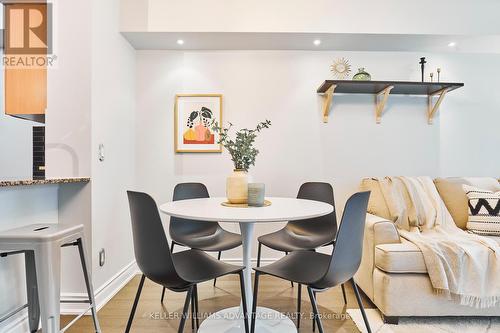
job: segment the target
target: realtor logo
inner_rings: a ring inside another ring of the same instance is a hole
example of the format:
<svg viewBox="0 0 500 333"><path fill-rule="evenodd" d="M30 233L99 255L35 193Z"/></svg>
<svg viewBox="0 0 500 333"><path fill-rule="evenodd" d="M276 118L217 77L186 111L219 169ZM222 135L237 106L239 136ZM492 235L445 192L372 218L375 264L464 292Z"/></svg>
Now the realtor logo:
<svg viewBox="0 0 500 333"><path fill-rule="evenodd" d="M52 3L26 3L7 3L4 7L4 19L5 24L4 37L5 45L4 49L6 55L47 55L52 53Z"/></svg>

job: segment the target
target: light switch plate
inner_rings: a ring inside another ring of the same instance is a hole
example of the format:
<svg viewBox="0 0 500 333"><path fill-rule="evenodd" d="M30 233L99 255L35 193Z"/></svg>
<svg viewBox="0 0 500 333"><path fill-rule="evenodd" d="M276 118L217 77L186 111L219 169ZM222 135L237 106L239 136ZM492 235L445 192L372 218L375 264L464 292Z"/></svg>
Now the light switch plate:
<svg viewBox="0 0 500 333"><path fill-rule="evenodd" d="M99 161L103 162L105 159L105 155L104 144L99 144L98 153L98 157Z"/></svg>
<svg viewBox="0 0 500 333"><path fill-rule="evenodd" d="M102 267L104 266L106 257L105 254L105 250L104 248L100 250L99 255L99 266Z"/></svg>

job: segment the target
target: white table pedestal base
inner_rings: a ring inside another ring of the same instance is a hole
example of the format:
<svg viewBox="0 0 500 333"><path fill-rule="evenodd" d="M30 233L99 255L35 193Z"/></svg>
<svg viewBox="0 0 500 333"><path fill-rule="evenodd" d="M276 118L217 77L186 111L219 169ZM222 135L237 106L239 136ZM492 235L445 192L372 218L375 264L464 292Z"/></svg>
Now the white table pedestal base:
<svg viewBox="0 0 500 333"><path fill-rule="evenodd" d="M221 203L226 201L226 198L205 198L203 199L181 200L164 204L160 207L161 211L169 215L192 220L222 222L239 223L242 237L243 258L245 291L245 295L247 306L247 311L251 313L253 296L252 287L252 264L251 260L252 250L252 243L254 239L254 224L260 222L282 222L307 219L326 215L333 212L333 206L322 202L302 199L280 198L267 198L273 204L267 207L233 208L222 206ZM245 332L241 307L233 307L216 312L202 322L199 329L201 333L237 333ZM258 307L255 333L298 333L293 321L279 312L268 308Z"/></svg>
<svg viewBox="0 0 500 333"><path fill-rule="evenodd" d="M198 332L201 333L240 333L245 332L242 314L240 307L232 307L216 312L203 321L200 326ZM257 319L255 329L255 333L296 333L297 330L294 322L282 313L268 308L261 307L257 307ZM249 320L249 325L251 325L251 320Z"/></svg>

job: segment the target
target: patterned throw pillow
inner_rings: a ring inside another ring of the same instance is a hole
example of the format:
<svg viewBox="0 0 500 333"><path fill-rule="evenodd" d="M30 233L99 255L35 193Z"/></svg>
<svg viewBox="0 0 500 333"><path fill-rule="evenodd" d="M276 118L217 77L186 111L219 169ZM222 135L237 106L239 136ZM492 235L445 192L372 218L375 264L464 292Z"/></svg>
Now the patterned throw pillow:
<svg viewBox="0 0 500 333"><path fill-rule="evenodd" d="M463 188L468 198L469 214L467 229L474 233L484 235L491 235L500 236L500 192L493 192L476 188L468 185L463 185Z"/></svg>

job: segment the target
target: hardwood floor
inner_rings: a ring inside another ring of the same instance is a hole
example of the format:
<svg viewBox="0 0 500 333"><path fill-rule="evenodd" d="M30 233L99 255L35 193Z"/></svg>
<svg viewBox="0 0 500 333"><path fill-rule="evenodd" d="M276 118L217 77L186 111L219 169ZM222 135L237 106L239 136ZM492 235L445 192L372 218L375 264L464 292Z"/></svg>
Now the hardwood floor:
<svg viewBox="0 0 500 333"><path fill-rule="evenodd" d="M146 280L134 321L131 332L144 333L155 333L160 332L171 333L176 332L179 324L179 319L169 319L181 313L185 297L185 293L166 292L164 305L160 304L161 287L153 282ZM199 285L199 306L202 318L204 314L210 314L223 308L239 305L240 299L238 278L234 276L227 276L217 280L217 286L213 288L212 281ZM129 283L104 307L98 313L103 333L124 333L127 321L140 278L138 275ZM259 286L259 296L258 305L275 309L284 313L295 313L296 307L297 287L292 288L289 282L268 276L263 276ZM326 332L359 332L355 325L345 313L345 308L340 287L318 294L318 302L320 311L327 318L323 318L324 327ZM311 308L306 290L302 289L302 316L300 332L312 332L312 324L309 318ZM67 332L72 333L86 333L93 332L91 316L86 316L74 324ZM346 284L346 291L348 302L347 308L358 308L354 293L351 287ZM61 325L68 323L73 317L64 315L61 320ZM373 306L366 297L362 297L366 308L372 308ZM186 323L185 332L191 332L191 322L187 319Z"/></svg>

